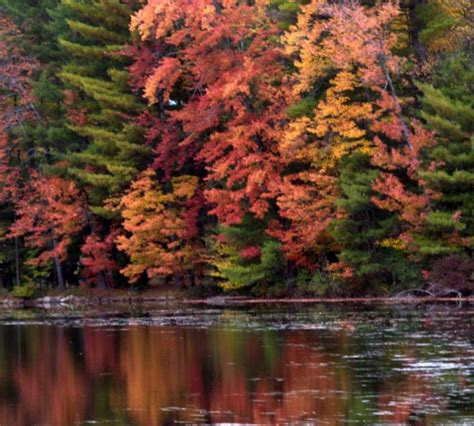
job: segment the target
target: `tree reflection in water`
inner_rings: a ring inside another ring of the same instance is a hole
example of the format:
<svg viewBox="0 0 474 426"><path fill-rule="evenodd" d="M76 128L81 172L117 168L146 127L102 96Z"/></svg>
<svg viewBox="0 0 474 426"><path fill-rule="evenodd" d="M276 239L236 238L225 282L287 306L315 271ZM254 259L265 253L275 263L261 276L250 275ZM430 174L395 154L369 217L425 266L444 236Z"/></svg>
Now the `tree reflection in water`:
<svg viewBox="0 0 474 426"><path fill-rule="evenodd" d="M442 332L431 330L432 323L424 321L396 324L385 334L362 319L351 322L352 326L323 330L267 330L214 326L206 328L172 326L82 327L63 327L43 325L0 326L0 425L19 425L46 424L53 426L72 425L87 421L111 421L115 424L153 426L175 421L215 423L226 422L268 424L303 421L316 421L320 424L339 424L343 421L398 424L418 419L421 424L429 424L441 419L466 418L474 420L473 378L474 350L468 336L457 336L457 346ZM424 362L453 367L432 371L416 367ZM423 334L417 339L415 332Z"/></svg>

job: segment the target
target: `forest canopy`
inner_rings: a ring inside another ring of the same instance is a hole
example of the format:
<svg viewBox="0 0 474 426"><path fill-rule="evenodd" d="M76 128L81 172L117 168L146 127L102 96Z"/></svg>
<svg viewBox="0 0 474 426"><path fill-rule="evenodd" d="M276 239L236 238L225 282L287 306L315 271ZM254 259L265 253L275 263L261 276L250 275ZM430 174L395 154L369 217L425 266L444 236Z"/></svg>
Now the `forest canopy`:
<svg viewBox="0 0 474 426"><path fill-rule="evenodd" d="M172 284L258 295L388 295L417 288L434 294L468 294L474 292L474 3L467 0L0 0L0 288L83 286L102 288Z"/></svg>

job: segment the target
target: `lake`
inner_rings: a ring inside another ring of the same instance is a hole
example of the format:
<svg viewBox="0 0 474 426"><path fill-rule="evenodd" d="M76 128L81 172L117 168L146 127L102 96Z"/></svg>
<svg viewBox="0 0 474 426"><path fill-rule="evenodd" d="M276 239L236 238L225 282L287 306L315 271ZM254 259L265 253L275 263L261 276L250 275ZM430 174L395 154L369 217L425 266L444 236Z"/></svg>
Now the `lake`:
<svg viewBox="0 0 474 426"><path fill-rule="evenodd" d="M180 423L205 424L290 424L302 422L321 425L357 424L474 425L474 305L381 306L340 304L303 306L231 308L196 308L158 306L119 311L89 313L32 311L4 312L0 314L0 425L138 425L149 426Z"/></svg>

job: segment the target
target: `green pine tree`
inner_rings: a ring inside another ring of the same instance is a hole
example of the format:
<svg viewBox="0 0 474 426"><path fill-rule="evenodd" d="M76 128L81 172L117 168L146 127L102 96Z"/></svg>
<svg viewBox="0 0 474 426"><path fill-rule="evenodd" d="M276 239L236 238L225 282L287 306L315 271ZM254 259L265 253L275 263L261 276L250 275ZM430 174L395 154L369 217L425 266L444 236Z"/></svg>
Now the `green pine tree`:
<svg viewBox="0 0 474 426"><path fill-rule="evenodd" d="M240 224L231 226L219 226L214 249L214 258L211 262L216 271L213 275L220 281L220 286L227 290L236 290L244 288L251 288L258 293L268 294L272 289L282 283L285 273L285 264L280 243L266 234L264 223L247 214Z"/></svg>
<svg viewBox="0 0 474 426"><path fill-rule="evenodd" d="M420 278L418 268L408 261L403 247L396 247L388 243L398 232L397 218L395 214L378 209L370 199L375 195L371 188L379 172L371 166L369 157L360 153L355 153L342 161L339 183L342 195L338 202L338 206L346 213L344 217L334 221L331 232L340 248L339 260L351 267L354 272L355 281L364 287L358 290L376 291L381 294L392 292L395 288L415 284Z"/></svg>
<svg viewBox="0 0 474 426"><path fill-rule="evenodd" d="M436 132L437 145L427 153L427 163L434 162L440 164L435 170L422 172L422 176L428 183L430 187L441 194L441 198L435 201L426 222L426 232L420 239L420 251L426 256L437 256L463 251L462 246L472 248L474 241L474 194L473 190L474 174L474 64L468 55L455 55L442 63L431 84L418 84L423 93L422 102L422 117L430 128ZM458 238L450 238L454 233Z"/></svg>
<svg viewBox="0 0 474 426"><path fill-rule="evenodd" d="M59 74L66 87L78 94L70 108L83 116L83 120L72 120L70 128L84 140L82 149L66 154L66 159L70 162L69 171L88 193L91 210L100 216L109 215L103 204L108 197L119 194L137 174L139 168L144 162L149 151L142 143L142 129L134 123L134 119L139 115L144 107L137 96L133 95L128 85L128 71L129 59L123 53L124 46L130 42L129 23L132 8L118 0L100 0L83 2L75 0L63 0L62 4L74 16L66 20L70 33L70 37L60 37L59 42L69 58Z"/></svg>

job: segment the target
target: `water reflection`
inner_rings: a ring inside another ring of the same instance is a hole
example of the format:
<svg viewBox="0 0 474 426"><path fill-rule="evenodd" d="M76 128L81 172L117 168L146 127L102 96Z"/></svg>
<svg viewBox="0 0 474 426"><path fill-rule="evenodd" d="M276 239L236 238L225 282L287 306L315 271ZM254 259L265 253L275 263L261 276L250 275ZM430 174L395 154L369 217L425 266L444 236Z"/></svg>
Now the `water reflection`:
<svg viewBox="0 0 474 426"><path fill-rule="evenodd" d="M44 424L55 426L74 425L93 421L106 424L155 426L174 422L195 423L241 423L278 424L305 421L328 425L344 422L402 424L474 423L474 356L472 316L464 315L437 317L427 312L394 318L393 313L360 314L352 311L347 320L347 312L307 312L306 321L331 320L334 326L318 329L271 329L218 325L207 327L176 326L74 327L51 325L0 325L0 425L21 425ZM234 313L245 323L249 320L247 313ZM283 317L272 314L280 323Z"/></svg>

